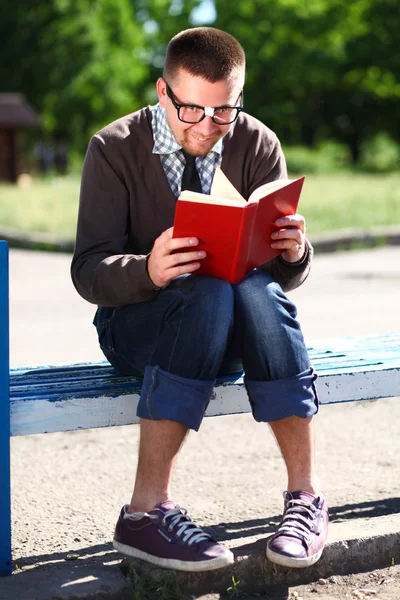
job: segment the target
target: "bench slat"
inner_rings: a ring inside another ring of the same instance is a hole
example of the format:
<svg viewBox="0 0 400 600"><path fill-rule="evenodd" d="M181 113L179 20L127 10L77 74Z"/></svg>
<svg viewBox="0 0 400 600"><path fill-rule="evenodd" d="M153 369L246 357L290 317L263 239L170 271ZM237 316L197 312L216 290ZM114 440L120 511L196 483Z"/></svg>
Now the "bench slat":
<svg viewBox="0 0 400 600"><path fill-rule="evenodd" d="M10 395L11 401L19 400L40 399L57 400L63 397L91 397L101 395L108 395L127 394L133 392L140 392L142 380L134 378L120 378L111 373L106 373L102 377L78 379L65 375L58 380L34 382L15 383L11 381ZM332 374L361 373L394 369L399 365L399 361L391 363L385 363L341 366L325 365L325 368L318 367L319 378ZM242 377L237 377L218 378L216 386L237 384L242 385Z"/></svg>
<svg viewBox="0 0 400 600"><path fill-rule="evenodd" d="M137 423L136 408L142 386L139 378L118 376L107 361L64 365L14 368L10 372L10 391L11 435L21 435ZM400 396L400 334L386 334L382 336L371 336L363 338L344 338L314 343L309 347L310 358L318 373L317 387L321 403L325 404L394 396ZM249 412L250 408L241 375L218 378L214 395L206 412L208 416L225 415Z"/></svg>
<svg viewBox="0 0 400 600"><path fill-rule="evenodd" d="M116 374L107 361L95 363L82 363L49 367L28 367L12 369L10 373L10 391L11 399L46 398L54 400L63 395L82 397L108 394L129 393L133 391L140 391L141 380L133 377L123 377ZM357 338L350 338L354 344L348 351L339 353L331 349L318 350L311 348L309 351L312 362L320 376L337 372L344 373L395 367L400 365L400 339L396 348L397 336L386 337L386 344L378 344L374 349L369 338L363 339L363 347L366 348L366 340L369 340L368 349L361 352L354 349L358 342ZM219 383L224 384L230 384L236 381L238 376L227 378L220 378ZM343 345L346 346L346 338Z"/></svg>
<svg viewBox="0 0 400 600"><path fill-rule="evenodd" d="M42 397L11 398L10 408L11 416L11 435L20 435L131 424L137 423L136 408L139 398L139 389L121 394L113 390L96 396L87 396L83 393L69 396L57 394L50 398L44 393ZM382 368L373 370L345 373L321 374L317 381L317 387L321 404L326 404L380 398L400 395L400 365L395 368ZM250 407L244 389L243 381L239 380L220 382L215 389L214 397L211 401L206 413L207 416L225 415L250 412Z"/></svg>

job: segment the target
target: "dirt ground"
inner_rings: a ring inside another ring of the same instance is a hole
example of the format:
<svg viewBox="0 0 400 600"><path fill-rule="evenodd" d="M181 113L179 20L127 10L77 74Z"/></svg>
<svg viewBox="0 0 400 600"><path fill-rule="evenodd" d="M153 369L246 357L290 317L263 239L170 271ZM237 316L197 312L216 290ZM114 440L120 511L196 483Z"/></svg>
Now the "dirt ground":
<svg viewBox="0 0 400 600"><path fill-rule="evenodd" d="M58 561L71 552L94 554L109 550L110 539L121 505L129 500L134 480L138 441L138 427L128 426L12 438L12 495L13 559L20 568L37 566ZM282 496L286 475L278 447L267 429L254 422L249 414L206 419L199 433L189 436L177 464L172 497L190 510L190 515L200 526L220 528L225 540L241 537L245 541L267 523L275 525L282 511ZM400 401L392 399L322 407L316 423L316 462L333 521L345 523L359 518L398 513L398 474ZM78 297L69 281L69 256L12 251L10 264L11 356L13 365L94 360L102 358L91 322L93 308ZM367 335L399 330L400 248L383 248L378 250L317 256L309 283L293 293L306 338L310 340L343 335ZM363 598L382 600L400 600L400 566L394 566L383 570L331 578L324 585L320 583L270 589L253 596L242 593L240 582L224 595L204 595L201 600L237 599L242 600L359 600ZM14 595L5 600L21 600ZM374 590L368 594L359 590Z"/></svg>
<svg viewBox="0 0 400 600"><path fill-rule="evenodd" d="M366 573L360 573L343 576L333 576L326 580L322 579L317 582L293 587L281 586L250 595L240 593L240 582L224 595L202 595L198 600L222 600L233 598L240 600L368 600L400 600L400 565L395 566Z"/></svg>

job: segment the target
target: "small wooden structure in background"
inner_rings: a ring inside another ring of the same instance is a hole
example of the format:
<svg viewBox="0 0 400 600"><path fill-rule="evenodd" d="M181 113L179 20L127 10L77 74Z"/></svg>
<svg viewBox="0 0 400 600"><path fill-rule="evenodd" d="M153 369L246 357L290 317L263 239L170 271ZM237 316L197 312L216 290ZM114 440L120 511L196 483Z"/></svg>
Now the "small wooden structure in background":
<svg viewBox="0 0 400 600"><path fill-rule="evenodd" d="M21 173L22 165L21 128L29 126L36 126L40 124L40 120L39 116L27 102L22 94L13 94L0 94L0 181L16 182Z"/></svg>

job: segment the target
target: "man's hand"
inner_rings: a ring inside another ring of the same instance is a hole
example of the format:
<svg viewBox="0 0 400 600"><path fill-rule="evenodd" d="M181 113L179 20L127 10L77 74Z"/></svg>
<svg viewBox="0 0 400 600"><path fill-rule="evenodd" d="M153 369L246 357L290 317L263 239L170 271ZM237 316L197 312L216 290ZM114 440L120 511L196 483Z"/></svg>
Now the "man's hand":
<svg viewBox="0 0 400 600"><path fill-rule="evenodd" d="M276 220L275 224L279 229L271 234L272 239L274 240L271 244L271 248L281 249L285 250L282 254L283 259L289 262L297 262L303 257L305 250L305 230L306 232L305 220L303 216L298 214L282 217Z"/></svg>
<svg viewBox="0 0 400 600"><path fill-rule="evenodd" d="M191 273L197 270L200 266L200 260L206 256L206 251L187 251L191 246L195 246L199 243L198 239L193 237L187 238L172 238L173 232L173 226L165 231L156 239L152 250L148 259L147 267L149 276L156 287L163 287L169 284L172 279L180 275ZM175 252L183 248L184 252Z"/></svg>

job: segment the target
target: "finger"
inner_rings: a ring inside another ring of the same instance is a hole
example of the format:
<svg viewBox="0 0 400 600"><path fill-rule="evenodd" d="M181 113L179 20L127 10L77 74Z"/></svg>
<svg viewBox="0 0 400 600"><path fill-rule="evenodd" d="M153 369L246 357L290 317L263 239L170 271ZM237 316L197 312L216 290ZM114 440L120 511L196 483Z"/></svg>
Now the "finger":
<svg viewBox="0 0 400 600"><path fill-rule="evenodd" d="M192 262L176 266L171 267L163 270L158 279L160 283L159 287L163 287L169 284L171 280L177 277L182 275L189 274L195 271L200 267L201 263L197 261L192 261Z"/></svg>
<svg viewBox="0 0 400 600"><path fill-rule="evenodd" d="M287 240L282 240L277 242L273 242L271 245L272 248L277 249L284 250L288 250L293 252L297 252L304 248L304 244L300 243L296 240L291 240L285 239Z"/></svg>
<svg viewBox="0 0 400 600"><path fill-rule="evenodd" d="M198 262L206 256L206 251L201 251L169 253L161 254L152 252L148 260L148 269L151 280L160 288L168 284L172 278L185 273L189 273L199 268L201 262Z"/></svg>
<svg viewBox="0 0 400 600"><path fill-rule="evenodd" d="M166 272L169 282L176 277L194 272L201 266L200 262L195 261L174 267L170 268Z"/></svg>
<svg viewBox="0 0 400 600"><path fill-rule="evenodd" d="M155 247L164 245L167 242L173 238L173 233L174 229L175 228L171 227L161 233L159 237L155 240L154 245ZM190 245L195 245L195 243L190 242ZM186 244L188 244L187 239L188 238L183 238L186 239ZM189 239L193 240L196 238L191 238Z"/></svg>
<svg viewBox="0 0 400 600"><path fill-rule="evenodd" d="M206 251L196 251L192 252L177 252L169 255L165 258L165 262L166 268L170 268L171 266L182 265L186 263L189 263L193 261L197 261L203 259L206 255Z"/></svg>
<svg viewBox="0 0 400 600"><path fill-rule="evenodd" d="M172 238L173 234L173 227L170 227L163 232L160 237L164 236L168 238L168 239Z"/></svg>
<svg viewBox="0 0 400 600"><path fill-rule="evenodd" d="M302 231L298 229L280 229L280 230L272 232L271 237L274 241L279 241L287 239L290 240L295 240L299 243L303 243L304 235Z"/></svg>
<svg viewBox="0 0 400 600"><path fill-rule="evenodd" d="M173 237L173 227L171 227L161 233L160 235L155 241L154 245L166 243L165 242Z"/></svg>
<svg viewBox="0 0 400 600"><path fill-rule="evenodd" d="M275 222L275 225L279 227L291 227L299 229L305 233L305 218L301 215L296 213L296 214L278 218Z"/></svg>
<svg viewBox="0 0 400 600"><path fill-rule="evenodd" d="M170 254L170 253L183 248L189 248L192 246L196 246L199 244L199 240L194 237L187 237L185 238L171 238L166 240L163 245L164 250L166 254Z"/></svg>

